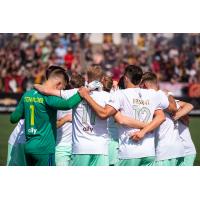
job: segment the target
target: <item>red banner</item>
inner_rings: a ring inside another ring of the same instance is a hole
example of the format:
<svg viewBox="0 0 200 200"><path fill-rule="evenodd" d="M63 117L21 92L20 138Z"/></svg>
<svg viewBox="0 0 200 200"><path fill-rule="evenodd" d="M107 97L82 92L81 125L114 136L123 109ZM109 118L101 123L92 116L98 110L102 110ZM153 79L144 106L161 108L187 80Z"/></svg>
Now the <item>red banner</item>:
<svg viewBox="0 0 200 200"><path fill-rule="evenodd" d="M195 84L190 85L189 90L189 97L197 98L200 97L200 84L197 83Z"/></svg>

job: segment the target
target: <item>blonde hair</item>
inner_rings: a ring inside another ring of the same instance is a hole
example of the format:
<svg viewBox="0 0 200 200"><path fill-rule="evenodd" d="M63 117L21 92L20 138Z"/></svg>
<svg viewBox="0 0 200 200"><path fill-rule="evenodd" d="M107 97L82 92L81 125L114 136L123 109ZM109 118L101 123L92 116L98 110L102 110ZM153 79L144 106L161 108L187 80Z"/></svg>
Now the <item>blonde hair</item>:
<svg viewBox="0 0 200 200"><path fill-rule="evenodd" d="M93 81L96 80L101 81L101 80L103 77L104 73L101 67L99 66L90 66L89 68L88 66L87 72L87 76L89 81Z"/></svg>

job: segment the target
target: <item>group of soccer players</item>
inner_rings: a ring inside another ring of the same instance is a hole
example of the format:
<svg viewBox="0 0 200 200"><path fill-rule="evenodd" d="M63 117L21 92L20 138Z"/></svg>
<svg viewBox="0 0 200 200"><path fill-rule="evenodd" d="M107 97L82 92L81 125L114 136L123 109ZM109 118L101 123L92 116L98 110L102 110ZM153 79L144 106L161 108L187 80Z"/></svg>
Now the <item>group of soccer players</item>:
<svg viewBox="0 0 200 200"><path fill-rule="evenodd" d="M141 68L137 66L131 65L126 67L124 74L119 81L117 86L113 84L112 78L106 76L100 66L87 67L86 79L80 75L73 75L69 78L66 72L62 67L56 66L50 66L46 72L46 81L41 85L35 85L33 89L25 93L22 97L16 109L11 115L10 119L12 123L18 123L9 139L7 165L34 166L113 166L192 166L196 156L196 151L190 135L188 113L194 108L191 104L173 99L173 94L168 91L163 91L159 90L159 84L156 75L151 72L143 73Z"/></svg>

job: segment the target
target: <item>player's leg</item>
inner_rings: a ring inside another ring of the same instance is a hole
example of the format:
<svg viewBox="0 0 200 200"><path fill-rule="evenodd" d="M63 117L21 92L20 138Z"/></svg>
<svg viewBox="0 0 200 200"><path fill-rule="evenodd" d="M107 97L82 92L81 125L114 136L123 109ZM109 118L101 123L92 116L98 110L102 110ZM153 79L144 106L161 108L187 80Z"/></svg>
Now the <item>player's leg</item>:
<svg viewBox="0 0 200 200"><path fill-rule="evenodd" d="M196 157L196 153L195 155L191 155L187 156L184 157L184 166L193 166L194 164L194 163Z"/></svg>
<svg viewBox="0 0 200 200"><path fill-rule="evenodd" d="M35 160L36 158L36 166L55 166L55 154L47 154L39 155L41 154L37 154L35 155L34 156Z"/></svg>
<svg viewBox="0 0 200 200"><path fill-rule="evenodd" d="M178 157L180 158L176 158L176 166L185 166L184 159L184 157Z"/></svg>
<svg viewBox="0 0 200 200"><path fill-rule="evenodd" d="M169 166L183 166L184 160L181 156L180 158L176 158L168 159L169 163L168 167Z"/></svg>
<svg viewBox="0 0 200 200"><path fill-rule="evenodd" d="M173 159L169 159L169 161L170 165L168 166L177 166L178 160L177 158L171 158Z"/></svg>
<svg viewBox="0 0 200 200"><path fill-rule="evenodd" d="M74 166L89 166L90 161L91 157L91 155L85 154L75 154L73 155L72 156L71 165Z"/></svg>
<svg viewBox="0 0 200 200"><path fill-rule="evenodd" d="M15 158L16 157L15 161L17 164L17 166L26 166L27 165L26 162L25 154L24 149L24 144L23 143L19 143L18 145L17 143L15 150L16 150L15 154L16 154Z"/></svg>
<svg viewBox="0 0 200 200"><path fill-rule="evenodd" d="M154 166L171 166L170 160L168 159L166 160L162 160L156 161L154 162Z"/></svg>
<svg viewBox="0 0 200 200"><path fill-rule="evenodd" d="M163 166L177 166L178 160L177 158L171 158L173 159L169 159L165 160L165 165Z"/></svg>
<svg viewBox="0 0 200 200"><path fill-rule="evenodd" d="M67 146L56 146L55 159L56 166L68 166L70 165L71 155L71 147Z"/></svg>
<svg viewBox="0 0 200 200"><path fill-rule="evenodd" d="M109 166L109 159L108 155L91 155L90 164L88 165L93 166Z"/></svg>
<svg viewBox="0 0 200 200"><path fill-rule="evenodd" d="M151 157L145 157L141 159L140 167L141 166L153 166L155 161L155 157L153 156L149 156Z"/></svg>
<svg viewBox="0 0 200 200"><path fill-rule="evenodd" d="M141 162L141 158L135 158L133 159L119 159L118 164L118 166L139 166Z"/></svg>
<svg viewBox="0 0 200 200"><path fill-rule="evenodd" d="M35 160L33 155L28 153L25 153L26 162L27 166L35 166L36 164L36 160Z"/></svg>
<svg viewBox="0 0 200 200"><path fill-rule="evenodd" d="M26 154L26 161L28 166L55 166L55 155L53 154Z"/></svg>
<svg viewBox="0 0 200 200"><path fill-rule="evenodd" d="M119 146L118 142L112 139L110 139L109 144L109 164L110 166L114 166L117 165L118 161L118 150Z"/></svg>

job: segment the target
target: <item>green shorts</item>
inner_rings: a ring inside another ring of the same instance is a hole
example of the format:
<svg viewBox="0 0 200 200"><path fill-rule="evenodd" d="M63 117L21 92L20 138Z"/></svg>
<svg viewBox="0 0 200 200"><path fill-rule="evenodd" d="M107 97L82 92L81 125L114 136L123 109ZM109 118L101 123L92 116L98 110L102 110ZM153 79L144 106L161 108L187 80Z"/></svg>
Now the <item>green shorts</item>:
<svg viewBox="0 0 200 200"><path fill-rule="evenodd" d="M196 153L195 155L191 155L187 156L184 157L184 166L193 166L194 164L194 163L196 157Z"/></svg>
<svg viewBox="0 0 200 200"><path fill-rule="evenodd" d="M109 166L109 159L107 155L88 154L75 154L72 156L72 160L71 165L74 166Z"/></svg>
<svg viewBox="0 0 200 200"><path fill-rule="evenodd" d="M112 139L110 139L109 144L109 164L110 166L114 166L117 165L118 161L118 150L119 146L118 142Z"/></svg>
<svg viewBox="0 0 200 200"><path fill-rule="evenodd" d="M56 166L68 166L70 165L71 155L71 150L72 152L71 146L56 146L55 157L55 162Z"/></svg>
<svg viewBox="0 0 200 200"><path fill-rule="evenodd" d="M119 159L118 166L153 166L155 159L155 157L153 156L149 157L138 158L128 159Z"/></svg>
<svg viewBox="0 0 200 200"><path fill-rule="evenodd" d="M55 154L34 154L26 153L25 155L26 157L26 161L28 166L55 166Z"/></svg>
<svg viewBox="0 0 200 200"><path fill-rule="evenodd" d="M22 143L14 145L8 144L7 162L7 166L26 166L26 160L24 150L24 144L20 144Z"/></svg>
<svg viewBox="0 0 200 200"><path fill-rule="evenodd" d="M182 157L178 158L168 159L167 160L155 161L154 166L184 166L184 158Z"/></svg>

